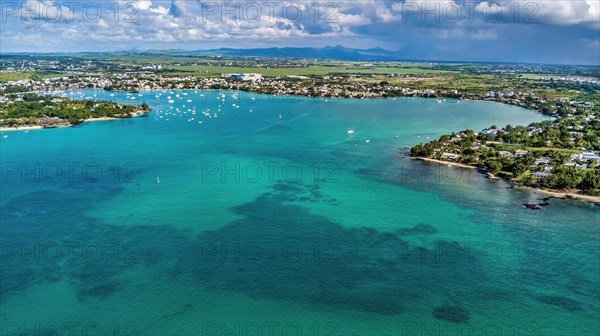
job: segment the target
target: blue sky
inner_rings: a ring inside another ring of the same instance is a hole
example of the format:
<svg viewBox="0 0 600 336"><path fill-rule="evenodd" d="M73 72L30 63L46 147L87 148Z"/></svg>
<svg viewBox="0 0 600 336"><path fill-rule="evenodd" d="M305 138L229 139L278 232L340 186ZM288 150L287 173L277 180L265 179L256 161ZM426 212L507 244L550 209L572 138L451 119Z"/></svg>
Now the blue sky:
<svg viewBox="0 0 600 336"><path fill-rule="evenodd" d="M322 1L318 0L297 0L293 1L263 0L212 1L204 0L135 0L131 1L109 0L1 0L0 52L107 51L129 49L207 49L225 47L242 48L339 45L361 49L378 47L400 51L400 55L413 59L461 61L486 61L531 62L600 65L600 0L542 1L417 0L413 1L371 0Z"/></svg>

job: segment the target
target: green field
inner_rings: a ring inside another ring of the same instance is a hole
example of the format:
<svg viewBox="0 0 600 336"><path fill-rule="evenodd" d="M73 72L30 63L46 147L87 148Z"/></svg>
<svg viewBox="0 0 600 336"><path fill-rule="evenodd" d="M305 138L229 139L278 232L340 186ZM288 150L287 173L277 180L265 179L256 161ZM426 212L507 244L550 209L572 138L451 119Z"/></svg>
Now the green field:
<svg viewBox="0 0 600 336"><path fill-rule="evenodd" d="M14 81L19 80L29 79L32 73L30 72L0 72L0 82Z"/></svg>
<svg viewBox="0 0 600 336"><path fill-rule="evenodd" d="M286 76L350 74L390 74L403 75L407 74L418 75L429 75L455 73L453 71L429 69L414 67L361 67L354 64L348 65L326 66L319 65L303 67L283 67L273 68L251 67L223 66L168 66L165 75L190 75L202 77L212 77L217 76L223 73L257 73L267 77Z"/></svg>
<svg viewBox="0 0 600 336"><path fill-rule="evenodd" d="M3 82L32 79L34 77L39 79L64 76L65 74L62 73L44 72L0 72L0 82Z"/></svg>

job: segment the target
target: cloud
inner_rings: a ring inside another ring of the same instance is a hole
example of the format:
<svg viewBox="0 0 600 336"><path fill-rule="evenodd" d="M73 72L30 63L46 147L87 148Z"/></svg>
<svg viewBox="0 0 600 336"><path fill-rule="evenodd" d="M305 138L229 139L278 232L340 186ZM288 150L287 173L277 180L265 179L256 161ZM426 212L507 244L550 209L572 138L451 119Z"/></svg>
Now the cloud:
<svg viewBox="0 0 600 336"><path fill-rule="evenodd" d="M596 0L587 0L565 1L558 0L552 1L529 1L525 2L510 0L502 0L491 2L481 2L475 8L480 12L493 8L500 11L505 17L518 23L541 23L551 25L565 26L574 25L588 25L591 27L599 27L600 23L600 1Z"/></svg>
<svg viewBox="0 0 600 336"><path fill-rule="evenodd" d="M44 21L57 23L60 22L67 22L72 19L74 15L70 8L62 5L51 0L44 1L38 0L28 0L21 4L21 18L24 22L39 21Z"/></svg>
<svg viewBox="0 0 600 336"><path fill-rule="evenodd" d="M11 9L2 15L8 19L0 33L2 49L24 50L28 48L87 48L114 49L118 46L164 48L201 48L207 45L245 47L265 46L342 44L353 47L374 47L401 48L407 46L439 45L441 49L455 49L459 46L480 47L491 41L507 49L506 54L523 54L523 47L532 56L547 47L534 40L546 40L551 31L567 44L578 41L588 53L585 57L592 58L599 54L586 46L597 45L600 16L599 0L575 1L533 1L523 2L508 0L483 1L423 0L408 1L384 0L327 1L299 0L280 2L247 0L225 1L193 0L146 0L82 1L74 8L56 0L28 0L19 2L24 9L16 13ZM97 4L101 4L102 16L94 19ZM498 17L493 17L490 7L503 14ZM511 45L523 40L518 49ZM26 42L20 42L15 36L24 37ZM23 11L31 15L23 20ZM59 14L61 20L51 20ZM555 27L560 30L547 29L543 27Z"/></svg>

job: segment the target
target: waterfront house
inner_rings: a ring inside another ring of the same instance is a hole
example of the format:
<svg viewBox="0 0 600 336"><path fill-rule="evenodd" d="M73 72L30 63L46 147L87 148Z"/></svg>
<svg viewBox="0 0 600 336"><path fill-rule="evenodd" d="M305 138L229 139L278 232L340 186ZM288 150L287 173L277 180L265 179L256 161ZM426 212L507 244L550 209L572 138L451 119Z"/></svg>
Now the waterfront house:
<svg viewBox="0 0 600 336"><path fill-rule="evenodd" d="M515 153L515 155L516 157L520 157L525 156L528 152L524 150L518 150Z"/></svg>
<svg viewBox="0 0 600 336"><path fill-rule="evenodd" d="M461 155L458 154L445 152L445 153L442 154L442 158L451 159L451 160L455 160L461 156Z"/></svg>

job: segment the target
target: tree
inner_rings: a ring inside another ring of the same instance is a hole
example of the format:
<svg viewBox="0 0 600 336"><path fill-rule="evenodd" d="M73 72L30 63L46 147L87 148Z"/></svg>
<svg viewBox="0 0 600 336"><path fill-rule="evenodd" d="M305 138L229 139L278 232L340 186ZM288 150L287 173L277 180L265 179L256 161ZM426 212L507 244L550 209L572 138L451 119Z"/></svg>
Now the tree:
<svg viewBox="0 0 600 336"><path fill-rule="evenodd" d="M596 168L597 169L589 169L585 171L582 181L579 183L578 188L582 190L585 193L593 195L597 195L600 194L600 169Z"/></svg>
<svg viewBox="0 0 600 336"><path fill-rule="evenodd" d="M503 165L499 162L495 160L490 160L486 162L485 165L488 170L494 174L495 174L499 173L502 169Z"/></svg>

